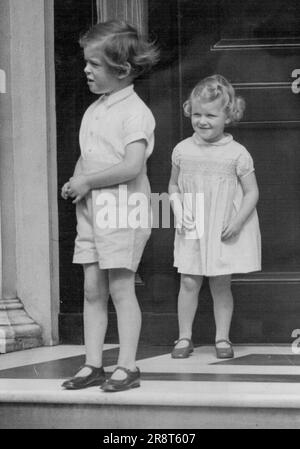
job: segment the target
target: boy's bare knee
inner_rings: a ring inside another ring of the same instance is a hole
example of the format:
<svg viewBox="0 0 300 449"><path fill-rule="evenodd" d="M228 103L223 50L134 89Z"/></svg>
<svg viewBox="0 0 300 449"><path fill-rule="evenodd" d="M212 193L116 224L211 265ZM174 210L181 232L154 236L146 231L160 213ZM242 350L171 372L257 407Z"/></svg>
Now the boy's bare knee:
<svg viewBox="0 0 300 449"><path fill-rule="evenodd" d="M108 281L105 272L99 270L99 265L95 263L93 264L88 264L84 265L84 273L85 277L84 282L84 294L85 300L91 303L99 301L107 301L109 296L108 287Z"/></svg>

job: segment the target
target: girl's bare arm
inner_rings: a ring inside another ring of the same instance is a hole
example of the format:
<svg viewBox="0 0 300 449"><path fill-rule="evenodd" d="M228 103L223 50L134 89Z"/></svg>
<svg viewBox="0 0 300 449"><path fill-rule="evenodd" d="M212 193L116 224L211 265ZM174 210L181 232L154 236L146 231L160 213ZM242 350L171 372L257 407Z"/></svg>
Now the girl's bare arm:
<svg viewBox="0 0 300 449"><path fill-rule="evenodd" d="M170 201L176 221L176 227L180 230L182 229L183 223L183 211L181 195L178 185L178 181L179 171L178 167L172 166L171 176L170 177L168 189L169 194L170 198Z"/></svg>
<svg viewBox="0 0 300 449"><path fill-rule="evenodd" d="M222 240L225 240L238 234L241 230L244 224L255 208L258 201L259 196L259 192L256 179L254 171L248 175L241 178L240 179L244 195L241 207L238 213L231 223L229 223L223 231L222 236Z"/></svg>

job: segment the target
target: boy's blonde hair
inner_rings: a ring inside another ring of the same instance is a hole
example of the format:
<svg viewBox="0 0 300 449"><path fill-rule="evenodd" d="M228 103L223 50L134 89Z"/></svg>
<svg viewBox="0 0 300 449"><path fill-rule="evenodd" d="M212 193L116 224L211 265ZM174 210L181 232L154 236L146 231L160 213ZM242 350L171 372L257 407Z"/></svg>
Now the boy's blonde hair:
<svg viewBox="0 0 300 449"><path fill-rule="evenodd" d="M155 45L142 37L134 27L125 21L112 20L106 22L98 23L88 30L85 34L81 36L79 42L81 47L84 48L90 44L99 44L101 47L101 56L108 69L114 73L120 74L128 71L128 62L132 68L129 75L135 78L150 70L152 66L158 62L159 58L159 52Z"/></svg>
<svg viewBox="0 0 300 449"><path fill-rule="evenodd" d="M212 75L200 81L193 89L187 101L183 104L184 111L186 116L190 117L192 112L192 101L199 101L204 103L208 103L218 99L222 99L222 104L231 123L237 122L242 119L246 104L243 98L239 96L237 96L233 87L222 75Z"/></svg>

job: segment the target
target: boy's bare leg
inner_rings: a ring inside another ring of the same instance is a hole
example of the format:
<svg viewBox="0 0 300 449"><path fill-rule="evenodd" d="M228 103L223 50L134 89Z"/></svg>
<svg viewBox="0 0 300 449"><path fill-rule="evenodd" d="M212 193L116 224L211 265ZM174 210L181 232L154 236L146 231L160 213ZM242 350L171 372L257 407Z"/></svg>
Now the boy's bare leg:
<svg viewBox="0 0 300 449"><path fill-rule="evenodd" d="M135 273L126 269L113 269L109 271L109 284L110 292L117 314L118 328L120 347L119 355L117 364L130 370L134 371L136 368L136 354L141 328L141 311L136 297L135 288ZM125 378L126 374L122 371L117 371L112 377L119 380Z"/></svg>
<svg viewBox="0 0 300 449"><path fill-rule="evenodd" d="M108 274L107 270L100 270L98 263L97 263L83 265L84 271L84 335L86 351L86 364L87 364L97 367L102 367L102 354L108 319L107 318L107 306L109 294L108 283ZM83 377L91 373L89 368L84 368L76 374Z"/></svg>

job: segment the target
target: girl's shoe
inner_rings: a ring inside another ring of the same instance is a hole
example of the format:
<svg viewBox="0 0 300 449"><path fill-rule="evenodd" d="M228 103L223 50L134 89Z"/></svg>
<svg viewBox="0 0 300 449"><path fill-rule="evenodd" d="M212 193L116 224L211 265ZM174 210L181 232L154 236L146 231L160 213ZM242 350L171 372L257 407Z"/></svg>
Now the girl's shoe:
<svg viewBox="0 0 300 449"><path fill-rule="evenodd" d="M117 366L113 373L119 370L126 372L126 376L124 379L120 380L109 378L100 388L105 392L114 392L127 390L132 388L136 388L140 387L140 371L138 367L134 372L124 367Z"/></svg>
<svg viewBox="0 0 300 449"><path fill-rule="evenodd" d="M216 354L217 358L222 359L227 359L232 358L234 357L234 353L231 342L225 339L222 339L215 342L215 346ZM216 346L220 343L226 343L230 346L226 347L220 347Z"/></svg>
<svg viewBox="0 0 300 449"><path fill-rule="evenodd" d="M186 338L182 338L175 341L175 346L172 351L171 356L173 358L177 359L188 358L193 351L193 344L191 340L191 339ZM189 344L183 347L177 348L176 349L176 345L181 341L187 341L188 343Z"/></svg>
<svg viewBox="0 0 300 449"><path fill-rule="evenodd" d="M93 386L98 386L102 385L105 381L105 373L103 367L97 368L93 366L85 364L80 369L80 370L85 367L89 368L91 371L89 375L85 376L76 376L70 379L63 382L62 387L68 390L74 390L81 389Z"/></svg>

